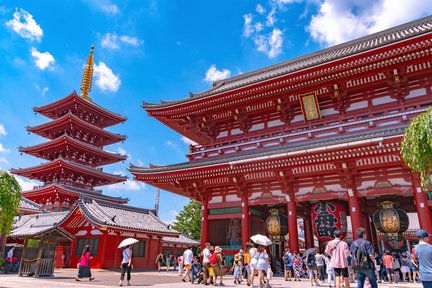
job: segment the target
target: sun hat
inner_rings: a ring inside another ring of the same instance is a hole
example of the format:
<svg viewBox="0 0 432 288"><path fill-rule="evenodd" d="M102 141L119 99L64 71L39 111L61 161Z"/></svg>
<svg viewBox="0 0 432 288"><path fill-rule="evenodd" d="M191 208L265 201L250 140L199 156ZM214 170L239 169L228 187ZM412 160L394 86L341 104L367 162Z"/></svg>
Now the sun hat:
<svg viewBox="0 0 432 288"><path fill-rule="evenodd" d="M241 255L239 254L235 254L234 256L234 260L237 261L241 260Z"/></svg>
<svg viewBox="0 0 432 288"><path fill-rule="evenodd" d="M218 246L216 246L214 252L215 253L221 253L222 251L222 249Z"/></svg>

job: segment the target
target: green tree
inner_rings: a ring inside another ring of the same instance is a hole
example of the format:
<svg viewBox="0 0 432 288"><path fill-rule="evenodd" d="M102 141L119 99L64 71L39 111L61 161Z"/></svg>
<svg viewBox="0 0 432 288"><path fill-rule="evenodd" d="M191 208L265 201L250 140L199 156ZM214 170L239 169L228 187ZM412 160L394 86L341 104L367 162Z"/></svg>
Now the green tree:
<svg viewBox="0 0 432 288"><path fill-rule="evenodd" d="M429 108L427 111L415 117L411 122L409 126L405 129L404 136L401 147L401 155L406 165L414 171L420 174L422 190L427 193L430 183L431 185L430 175L432 171L432 108Z"/></svg>
<svg viewBox="0 0 432 288"><path fill-rule="evenodd" d="M9 233L12 228L14 217L19 207L19 203L21 196L21 189L18 183L14 177L6 172L0 170L0 228L0 232L2 240L0 244L0 250L3 254L5 247L5 241L6 239L5 234Z"/></svg>
<svg viewBox="0 0 432 288"><path fill-rule="evenodd" d="M182 211L177 215L175 220L171 226L174 229L186 235L191 238L198 240L201 236L201 203L195 200L190 199L189 204L185 205Z"/></svg>

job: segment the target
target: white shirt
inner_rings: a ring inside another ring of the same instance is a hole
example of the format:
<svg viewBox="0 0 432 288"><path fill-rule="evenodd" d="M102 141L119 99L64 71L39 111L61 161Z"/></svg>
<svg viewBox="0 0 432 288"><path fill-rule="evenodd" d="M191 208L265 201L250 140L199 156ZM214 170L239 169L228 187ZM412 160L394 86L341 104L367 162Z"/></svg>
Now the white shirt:
<svg viewBox="0 0 432 288"><path fill-rule="evenodd" d="M14 249L12 248L8 251L7 256L7 258L10 259L14 256L13 255Z"/></svg>
<svg viewBox="0 0 432 288"><path fill-rule="evenodd" d="M264 252L256 252L258 256L257 266L258 270L262 270L267 271L268 267L268 255L266 251L262 251Z"/></svg>
<svg viewBox="0 0 432 288"><path fill-rule="evenodd" d="M129 248L127 248L123 250L122 255L123 257L122 264L127 263L129 263L130 260L132 255L132 250Z"/></svg>
<svg viewBox="0 0 432 288"><path fill-rule="evenodd" d="M205 248L202 252L203 257L203 261L201 262L205 263L209 263L210 262L209 258L210 260L210 257L212 254L209 249Z"/></svg>
<svg viewBox="0 0 432 288"><path fill-rule="evenodd" d="M188 250L185 250L183 256L183 260L184 264L188 265L192 263L193 257L193 253L190 249L186 249Z"/></svg>

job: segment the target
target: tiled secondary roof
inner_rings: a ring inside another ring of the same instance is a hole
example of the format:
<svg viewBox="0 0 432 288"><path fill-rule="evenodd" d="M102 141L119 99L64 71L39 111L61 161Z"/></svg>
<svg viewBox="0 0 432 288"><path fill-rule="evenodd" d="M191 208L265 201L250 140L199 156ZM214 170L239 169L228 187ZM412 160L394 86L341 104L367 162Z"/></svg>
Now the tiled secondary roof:
<svg viewBox="0 0 432 288"><path fill-rule="evenodd" d="M93 222L100 225L118 228L131 229L129 230L155 232L176 236L180 234L179 233L168 228L166 224L153 214L153 210L138 208L124 205L120 205L98 201L87 202L80 200L76 203L84 212L87 217Z"/></svg>
<svg viewBox="0 0 432 288"><path fill-rule="evenodd" d="M432 32L432 15L424 18L398 26L344 43L297 58L233 77L215 82L212 88L203 92L195 94L191 94L189 98L172 101L163 101L159 104L143 103L143 107L148 109L167 107L224 92L288 74L325 63L374 49L397 42Z"/></svg>
<svg viewBox="0 0 432 288"><path fill-rule="evenodd" d="M22 210L29 210L38 211L42 211L42 205L38 204L35 202L28 199L24 197L21 197L19 204L19 209Z"/></svg>
<svg viewBox="0 0 432 288"><path fill-rule="evenodd" d="M196 246L200 244L200 242L193 239L183 234L180 234L178 238L174 237L162 237L162 242L169 243L180 244Z"/></svg>
<svg viewBox="0 0 432 288"><path fill-rule="evenodd" d="M192 162L185 162L177 164L162 166L153 165L151 164L149 168L135 166L131 164L130 169L131 173L135 174L161 172L166 171L186 169L196 167L201 167L209 165L222 164L231 161L237 161L247 159L254 157L261 157L268 156L280 153L297 151L338 144L357 141L365 140L377 137L386 137L398 135L402 135L406 126L401 127L378 130L351 135L335 137L331 139L319 140L307 143L301 143L293 145L291 144L276 148L271 148L259 151L232 155L224 157L206 160L199 160Z"/></svg>
<svg viewBox="0 0 432 288"><path fill-rule="evenodd" d="M67 212L55 212L38 214L28 215L19 216L15 217L15 222L12 230L9 235L9 237L35 237L47 233L51 231L57 230L64 235L70 236L68 238L73 238L71 235L58 226L67 216L70 213L66 211Z"/></svg>

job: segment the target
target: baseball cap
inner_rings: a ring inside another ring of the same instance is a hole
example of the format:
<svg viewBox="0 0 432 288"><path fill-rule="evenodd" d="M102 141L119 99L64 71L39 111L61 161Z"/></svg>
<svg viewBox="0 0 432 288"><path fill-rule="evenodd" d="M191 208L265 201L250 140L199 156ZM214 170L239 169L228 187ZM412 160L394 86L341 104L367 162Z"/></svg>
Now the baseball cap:
<svg viewBox="0 0 432 288"><path fill-rule="evenodd" d="M430 236L432 236L432 235L427 232L426 230L421 229L416 231L416 236L420 238L424 238Z"/></svg>

